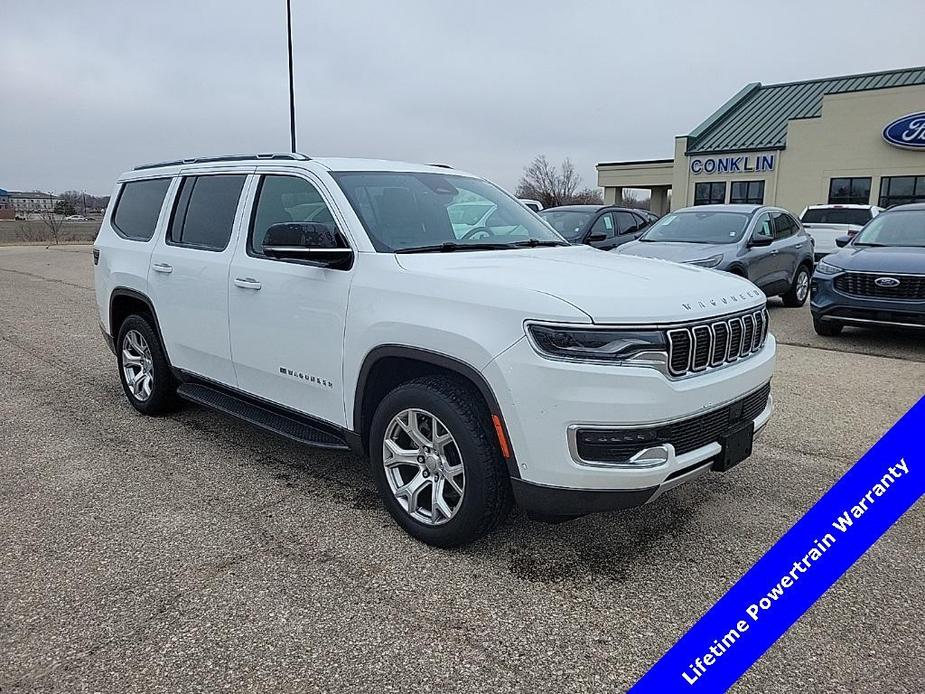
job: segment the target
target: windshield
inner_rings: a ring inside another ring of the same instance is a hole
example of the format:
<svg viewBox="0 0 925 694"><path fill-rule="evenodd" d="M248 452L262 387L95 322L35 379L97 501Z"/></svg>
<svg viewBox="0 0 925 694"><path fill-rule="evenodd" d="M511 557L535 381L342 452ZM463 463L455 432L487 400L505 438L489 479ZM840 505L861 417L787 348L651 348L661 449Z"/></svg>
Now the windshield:
<svg viewBox="0 0 925 694"><path fill-rule="evenodd" d="M867 209L837 208L814 208L806 210L801 219L802 222L811 224L816 223L853 225L862 226L871 220L871 212Z"/></svg>
<svg viewBox="0 0 925 694"><path fill-rule="evenodd" d="M853 245L858 246L925 247L925 210L909 210L892 212L875 217L856 237Z"/></svg>
<svg viewBox="0 0 925 694"><path fill-rule="evenodd" d="M749 222L749 215L740 213L711 211L707 212L696 212L692 211L666 215L652 225L639 240L646 242L679 242L709 244L722 244L738 242L742 237Z"/></svg>
<svg viewBox="0 0 925 694"><path fill-rule="evenodd" d="M343 191L363 225L375 249L380 252L412 251L416 249L429 250L436 246L446 250L465 250L468 245L474 250L489 247L502 249L537 243L562 244L563 240L519 202L485 180L448 174L400 172L340 172L331 174Z"/></svg>
<svg viewBox="0 0 925 694"><path fill-rule="evenodd" d="M541 217L557 231L568 240L573 241L578 240L584 227L590 219L596 213L593 211L571 210L544 210L539 213Z"/></svg>

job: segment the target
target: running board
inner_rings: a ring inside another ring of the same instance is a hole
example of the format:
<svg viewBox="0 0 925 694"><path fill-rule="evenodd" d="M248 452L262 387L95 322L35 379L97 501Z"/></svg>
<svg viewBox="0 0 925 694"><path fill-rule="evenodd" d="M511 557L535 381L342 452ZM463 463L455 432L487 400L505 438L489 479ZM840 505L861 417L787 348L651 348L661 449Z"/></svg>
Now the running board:
<svg viewBox="0 0 925 694"><path fill-rule="evenodd" d="M313 447L348 451L349 447L343 437L319 424L313 424L294 414L286 413L269 405L255 402L250 399L218 387L196 382L185 382L178 387L177 394L183 399L235 417L253 425L264 429L294 441Z"/></svg>

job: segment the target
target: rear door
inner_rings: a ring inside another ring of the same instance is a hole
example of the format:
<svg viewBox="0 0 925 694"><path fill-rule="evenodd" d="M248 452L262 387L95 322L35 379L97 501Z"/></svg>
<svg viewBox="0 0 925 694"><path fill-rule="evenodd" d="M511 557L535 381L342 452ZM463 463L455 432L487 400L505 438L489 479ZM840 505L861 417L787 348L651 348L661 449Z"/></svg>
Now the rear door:
<svg viewBox="0 0 925 694"><path fill-rule="evenodd" d="M615 211L613 214L617 228L618 233L615 239L614 247L638 238L645 224L641 217L627 211Z"/></svg>
<svg viewBox="0 0 925 694"><path fill-rule="evenodd" d="M173 366L227 385L235 385L236 381L231 356L228 323L228 274L236 236L241 225L240 214L248 171L225 171L185 173L181 177L172 206L166 234L159 239L152 254L148 277L162 334Z"/></svg>

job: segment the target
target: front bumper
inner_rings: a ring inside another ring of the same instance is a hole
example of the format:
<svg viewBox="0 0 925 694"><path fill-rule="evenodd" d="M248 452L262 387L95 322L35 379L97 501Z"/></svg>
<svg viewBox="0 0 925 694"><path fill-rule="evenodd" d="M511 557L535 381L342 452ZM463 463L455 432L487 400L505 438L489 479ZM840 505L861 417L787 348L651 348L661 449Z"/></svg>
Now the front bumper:
<svg viewBox="0 0 925 694"><path fill-rule="evenodd" d="M494 391L506 423L510 440L517 457L520 479L512 482L520 504L532 510L551 512L545 506L575 507L575 511L558 510L562 515L636 506L707 471L722 449L717 440L680 454L667 444L664 459L651 464L635 466L581 460L570 443L569 431L581 428L646 428L690 419L718 410L765 386L771 379L775 360L776 342L770 334L763 348L747 359L694 376L672 381L653 368L602 365L551 360L538 355L524 338L488 365L483 372ZM756 432L766 424L774 408L770 397L764 409L753 419Z"/></svg>
<svg viewBox="0 0 925 694"><path fill-rule="evenodd" d="M915 329L925 329L925 301L875 298L851 295L840 292L835 287L834 280L838 275L823 275L815 274L811 282L810 306L813 317L820 321L862 327L872 327L885 326Z"/></svg>

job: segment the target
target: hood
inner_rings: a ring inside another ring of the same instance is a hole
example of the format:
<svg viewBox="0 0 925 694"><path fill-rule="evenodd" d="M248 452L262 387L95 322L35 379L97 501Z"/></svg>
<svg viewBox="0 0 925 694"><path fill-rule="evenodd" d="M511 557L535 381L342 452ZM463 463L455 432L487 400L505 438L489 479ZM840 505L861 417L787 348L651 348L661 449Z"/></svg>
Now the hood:
<svg viewBox="0 0 925 694"><path fill-rule="evenodd" d="M474 283L482 287L494 287L497 291L530 290L559 298L584 312L596 323L665 323L705 318L765 304L764 294L748 281L729 274L666 262L605 252L585 246L443 253L402 254L394 256L406 271L433 277L435 282L445 279Z"/></svg>
<svg viewBox="0 0 925 694"><path fill-rule="evenodd" d="M925 248L909 247L880 247L848 246L823 258L826 262L847 270L904 274L925 274Z"/></svg>
<svg viewBox="0 0 925 694"><path fill-rule="evenodd" d="M656 242L634 241L618 246L618 253L622 255L631 255L650 258L655 258L677 262L687 262L704 259L728 252L730 248L730 244L712 244L673 242Z"/></svg>

